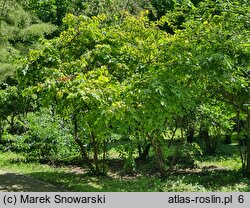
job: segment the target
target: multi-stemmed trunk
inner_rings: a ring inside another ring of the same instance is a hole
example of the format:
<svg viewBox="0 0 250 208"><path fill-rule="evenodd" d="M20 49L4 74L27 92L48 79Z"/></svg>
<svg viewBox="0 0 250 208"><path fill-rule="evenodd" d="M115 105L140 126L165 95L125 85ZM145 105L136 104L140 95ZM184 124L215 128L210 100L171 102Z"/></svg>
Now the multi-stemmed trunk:
<svg viewBox="0 0 250 208"><path fill-rule="evenodd" d="M74 139L77 144L78 145L80 149L81 155L82 158L84 163L86 163L87 167L92 171L94 171L94 168L88 156L86 146L84 145L82 141L79 137L78 123L76 115L74 114L72 117L74 129Z"/></svg>

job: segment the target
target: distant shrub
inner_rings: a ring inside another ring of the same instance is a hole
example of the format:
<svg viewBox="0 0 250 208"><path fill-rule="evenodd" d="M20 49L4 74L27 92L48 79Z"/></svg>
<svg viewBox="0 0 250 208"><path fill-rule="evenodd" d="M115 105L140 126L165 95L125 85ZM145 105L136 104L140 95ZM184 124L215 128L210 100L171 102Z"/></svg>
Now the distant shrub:
<svg viewBox="0 0 250 208"><path fill-rule="evenodd" d="M79 156L78 148L75 144L69 128L66 124L65 126L62 121L56 116L52 116L46 111L39 112L33 113L28 113L26 127L28 129L24 134L20 135L11 135L9 134L5 136L6 144L5 149L11 150L24 153L28 160L45 161L51 161L60 160L65 161L70 160Z"/></svg>
<svg viewBox="0 0 250 208"><path fill-rule="evenodd" d="M200 147L197 143L184 143L178 150L177 148L177 152L174 152L174 151L169 155L167 157L167 162L170 166L170 164L180 167L178 168L190 168L195 167L195 157L199 155L202 155L202 151Z"/></svg>

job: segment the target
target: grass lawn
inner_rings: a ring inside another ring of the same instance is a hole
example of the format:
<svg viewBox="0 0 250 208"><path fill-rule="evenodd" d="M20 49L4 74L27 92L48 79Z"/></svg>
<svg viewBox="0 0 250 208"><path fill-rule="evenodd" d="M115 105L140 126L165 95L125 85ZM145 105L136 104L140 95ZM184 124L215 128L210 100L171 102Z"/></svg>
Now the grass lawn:
<svg viewBox="0 0 250 208"><path fill-rule="evenodd" d="M227 192L250 191L249 180L242 177L240 170L240 157L236 154L231 154L231 156L227 156L226 152L229 151L234 151L236 147L232 146L227 146L228 150L225 152L225 147L222 148L220 156L204 157L196 160L197 167L190 169L182 169L174 171L171 175L161 178L156 174L140 170L140 174L128 175L121 175L117 168L108 172L108 176L91 176L85 169L75 166L63 166L59 167L39 164L40 163L25 163L23 157L18 154L10 152L0 152L0 170L23 174L34 178L39 179L64 188L70 191L97 192L148 192L191 192L200 191L198 192L218 191ZM145 168L141 164L141 169Z"/></svg>

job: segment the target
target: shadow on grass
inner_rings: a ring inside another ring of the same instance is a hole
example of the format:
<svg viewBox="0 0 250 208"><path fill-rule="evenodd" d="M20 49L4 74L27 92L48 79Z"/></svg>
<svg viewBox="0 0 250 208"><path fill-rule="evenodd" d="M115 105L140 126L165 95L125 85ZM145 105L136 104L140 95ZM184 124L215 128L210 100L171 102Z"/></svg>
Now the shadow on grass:
<svg viewBox="0 0 250 208"><path fill-rule="evenodd" d="M233 170L221 169L214 167L204 167L201 171L197 172L196 171L186 172L180 172L178 171L174 173L168 177L162 180L165 181L170 181L168 180L176 181L181 180L183 183L188 184L197 185L205 188L206 190L211 191L221 191L219 190L227 191L231 191L232 186L233 187L237 187L238 191L244 191L249 192L250 188L249 184L250 180L242 176L242 172L239 170Z"/></svg>
<svg viewBox="0 0 250 208"><path fill-rule="evenodd" d="M249 180L242 178L240 173L238 171L224 170L202 170L201 172L187 173L176 173L164 178L162 178L155 176L115 177L95 177L87 174L56 172L37 172L29 174L31 177L39 178L54 184L66 186L69 191L90 192L145 192L176 191L236 191L234 190L243 191L250 191L249 185Z"/></svg>
<svg viewBox="0 0 250 208"><path fill-rule="evenodd" d="M101 176L92 176L88 174L71 173L59 172L33 172L35 173L30 173L29 176L40 179L42 179L47 182L66 187L69 191L90 192L122 192L126 192L145 191L145 187L141 186L140 187L140 183L141 179L139 178L128 179L116 178Z"/></svg>
<svg viewBox="0 0 250 208"><path fill-rule="evenodd" d="M48 191L53 192L63 191L63 189L62 188L58 188L48 183L45 183L41 181L37 180L31 178L26 176L13 173L0 173L0 192L50 192Z"/></svg>

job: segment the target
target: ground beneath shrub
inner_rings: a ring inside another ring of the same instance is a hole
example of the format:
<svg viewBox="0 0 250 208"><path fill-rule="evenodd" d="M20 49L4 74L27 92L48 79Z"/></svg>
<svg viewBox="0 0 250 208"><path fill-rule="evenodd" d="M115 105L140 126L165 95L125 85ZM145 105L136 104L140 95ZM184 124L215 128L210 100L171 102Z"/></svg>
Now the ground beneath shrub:
<svg viewBox="0 0 250 208"><path fill-rule="evenodd" d="M27 176L15 173L3 171L0 170L0 192L61 192L66 190L60 187L57 187L48 183L32 178Z"/></svg>

